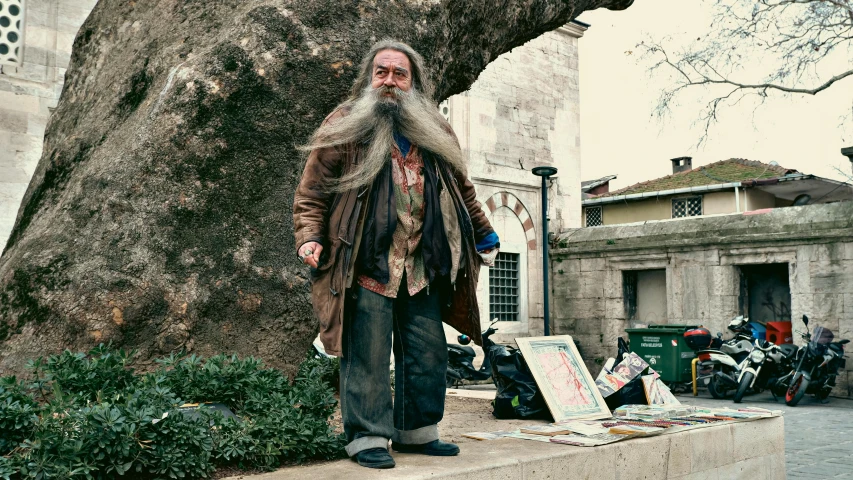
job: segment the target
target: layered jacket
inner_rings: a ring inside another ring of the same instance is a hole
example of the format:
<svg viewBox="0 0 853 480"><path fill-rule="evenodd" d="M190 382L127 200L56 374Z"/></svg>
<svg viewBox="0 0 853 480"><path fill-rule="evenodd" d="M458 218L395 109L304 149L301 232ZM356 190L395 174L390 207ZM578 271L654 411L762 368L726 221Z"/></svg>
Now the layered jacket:
<svg viewBox="0 0 853 480"><path fill-rule="evenodd" d="M329 193L329 182L339 177L358 163L363 150L358 144L342 147L316 149L310 153L294 198L293 210L295 239L297 248L309 241L315 241L323 245L319 268L312 270L312 303L320 325L320 338L328 354L341 356L341 344L342 326L348 315L345 308L348 291L357 282L356 255L360 250L368 208L368 198L377 198L369 187L338 193ZM447 249L440 248L451 255L449 277L452 284L450 301L445 305L442 317L445 323L470 336L477 344L481 344L479 313L476 292L481 260L476 250L476 243L494 232L477 200L474 187L464 173L456 171L440 158L424 151L432 160L424 163L435 172L435 176L443 230L432 236L437 240L422 238L422 242L447 241ZM326 121L333 121L345 111L336 111Z"/></svg>

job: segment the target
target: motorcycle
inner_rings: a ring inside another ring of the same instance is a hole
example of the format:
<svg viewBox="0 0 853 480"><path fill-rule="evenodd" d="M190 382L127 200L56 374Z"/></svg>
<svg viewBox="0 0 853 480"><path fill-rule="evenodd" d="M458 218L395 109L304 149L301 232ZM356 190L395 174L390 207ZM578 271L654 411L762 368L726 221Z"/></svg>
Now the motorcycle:
<svg viewBox="0 0 853 480"><path fill-rule="evenodd" d="M729 323L727 329L733 334L733 338L723 341L721 332L717 334L717 338L713 339L708 347L695 352L700 360L697 366L698 375L697 380L704 380L710 394L716 399L722 399L726 397L728 391L737 388L740 374L740 365L752 349L752 342L754 338L748 320L742 316L738 316Z"/></svg>
<svg viewBox="0 0 853 480"><path fill-rule="evenodd" d="M775 398L784 394L786 387L784 379L793 368L793 360L798 348L789 344L776 345L770 342L756 339L752 350L740 366L740 374L738 380L738 387L734 396L734 403L740 403L748 390L757 390L770 389Z"/></svg>
<svg viewBox="0 0 853 480"><path fill-rule="evenodd" d="M468 335L462 334L457 337L459 344L447 344L448 356L448 361L446 379L446 386L450 388L460 385L463 380L482 381L491 378L492 372L490 360L488 353L490 348L496 344L489 339L498 329L493 327L497 321L497 317L482 335L485 358L480 368L476 369L472 363L477 354L472 347L468 346L472 340Z"/></svg>
<svg viewBox="0 0 853 480"><path fill-rule="evenodd" d="M790 406L796 406L806 393L812 393L821 401L826 400L834 386L838 370L845 368L844 345L850 342L847 338L833 343L834 335L830 330L820 326L816 326L811 334L808 333L808 317L804 314L803 321L807 330L799 334L805 342L798 350L795 357L796 367L792 373L785 396L786 404Z"/></svg>

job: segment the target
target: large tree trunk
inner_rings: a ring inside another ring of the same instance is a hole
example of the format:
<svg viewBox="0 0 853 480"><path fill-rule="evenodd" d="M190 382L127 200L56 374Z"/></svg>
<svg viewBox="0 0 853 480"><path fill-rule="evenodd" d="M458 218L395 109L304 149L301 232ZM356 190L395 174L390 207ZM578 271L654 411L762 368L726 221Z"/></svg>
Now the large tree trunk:
<svg viewBox="0 0 853 480"><path fill-rule="evenodd" d="M625 9L633 0L216 0L101 0L78 33L60 102L47 127L43 155L27 191L0 265L0 373L19 372L27 359L65 349L84 349L101 342L139 350L143 359L184 348L205 355L222 352L261 356L269 365L287 369L302 359L317 331L310 304L307 272L295 257L291 212L293 193L301 173L302 158L295 149L348 92L360 57L375 40L392 36L408 42L425 55L441 99L469 88L491 59L594 8Z"/></svg>

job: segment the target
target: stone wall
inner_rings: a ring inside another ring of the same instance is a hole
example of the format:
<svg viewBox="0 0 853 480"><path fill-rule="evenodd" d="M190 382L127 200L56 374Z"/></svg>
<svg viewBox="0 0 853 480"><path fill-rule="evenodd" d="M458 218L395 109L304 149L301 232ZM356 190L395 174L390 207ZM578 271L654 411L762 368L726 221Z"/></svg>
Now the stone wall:
<svg viewBox="0 0 853 480"><path fill-rule="evenodd" d="M806 314L814 324L824 325L841 338L853 339L853 201L835 204L782 208L760 215L725 215L569 230L562 233L558 240L559 247L552 252L554 330L556 334L570 334L580 340L587 365L596 374L602 360L615 354L617 337L625 335L625 328L643 324L643 319L628 321L623 290L623 271L666 269L667 324L702 324L714 332L723 331L731 318L745 312L741 289L740 266L770 264L788 264L791 298L790 311L794 329L802 330L801 316ZM853 362L848 362L847 370L840 373L835 395L853 396Z"/></svg>
<svg viewBox="0 0 853 480"><path fill-rule="evenodd" d="M0 251L4 245L13 226L19 205L32 175L41 156L44 132L49 117L59 98L66 69L70 59L72 43L79 28L95 4L97 0L29 0L25 3L24 44L21 63L0 65Z"/></svg>
<svg viewBox="0 0 853 480"><path fill-rule="evenodd" d="M781 416L748 422L720 425L668 434L633 439L593 448L578 448L546 442L511 439L476 442L461 438L463 454L453 457L395 454L398 464L394 471L394 478L405 480L430 480L439 478L447 480L501 479L548 480L563 478L582 480L664 479L673 480L726 479L785 480L785 421ZM298 467L289 467L273 472L250 477L255 480L288 480L292 479L335 480L342 478L359 478L363 480L381 480L389 478L387 472L364 468L349 460L337 461ZM507 421L487 420L485 426L479 418L477 424L472 423L471 428L480 431L492 431L505 427ZM247 477L229 477L225 480L234 480ZM526 420L527 424L537 423L537 420Z"/></svg>
<svg viewBox="0 0 853 480"><path fill-rule="evenodd" d="M533 167L546 165L557 167L559 171L550 187L550 219L552 232L580 226L580 117L578 55L578 41L587 27L573 23L547 33L499 57L489 64L469 90L448 100L450 121L469 160L469 173L478 189L479 196L483 202L500 189L511 191L529 207L539 203L541 179L530 173Z"/></svg>

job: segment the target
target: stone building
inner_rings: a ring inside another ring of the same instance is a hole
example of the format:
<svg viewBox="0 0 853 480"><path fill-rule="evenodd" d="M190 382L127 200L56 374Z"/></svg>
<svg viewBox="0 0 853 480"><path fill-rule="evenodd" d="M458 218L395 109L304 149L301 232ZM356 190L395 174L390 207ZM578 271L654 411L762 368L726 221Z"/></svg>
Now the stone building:
<svg viewBox="0 0 853 480"><path fill-rule="evenodd" d="M452 125L469 160L469 170L481 202L502 240L500 269L482 270L480 286L480 307L484 319L493 318L490 302L496 304L503 321L499 326L506 339L542 331L542 316L540 179L530 172L533 167L551 164L560 170L550 183L550 230L580 226L580 151L578 65L578 40L588 26L580 22L573 22L511 51L492 61L469 91L446 100L440 107ZM8 32L14 31L15 43L0 51L0 233L0 245L4 245L13 225L24 192L41 155L43 136L50 113L58 101L75 34L97 1L93 0L0 0L0 16L16 12L9 26L0 25L8 43ZM538 75L527 74L533 68Z"/></svg>
<svg viewBox="0 0 853 480"><path fill-rule="evenodd" d="M790 206L796 204L830 203L853 198L853 186L838 181L805 174L776 164L732 158L693 169L691 157L672 158L673 174L633 185L613 192L601 190L602 185L583 198L583 225L588 227L696 216L735 213Z"/></svg>
<svg viewBox="0 0 853 480"><path fill-rule="evenodd" d="M615 354L617 337L625 335L625 329L650 323L704 325L713 332L723 331L730 318L744 314L758 321L793 321L793 329L803 329L800 319L805 313L813 323L823 325L834 332L837 338L853 339L853 200L828 204L819 204L740 213L652 221L566 230L557 238L557 247L552 251L553 321L555 334L570 334L580 341L588 367L597 373L603 360ZM853 395L853 362L848 362L847 369L840 374L834 395Z"/></svg>
<svg viewBox="0 0 853 480"><path fill-rule="evenodd" d="M578 54L578 41L589 25L576 21L547 33L499 57L488 66L468 91L450 98L440 106L450 122L469 161L469 174L476 187L479 200L501 240L501 251L496 268L482 268L479 284L481 322L485 328L487 319L499 318L499 334L492 338L500 342L511 342L518 336L540 335L544 332L542 279L541 178L531 174L531 168L544 165L557 167L558 172L549 183L549 232L580 226L580 128ZM448 328L448 338L453 339L455 332Z"/></svg>

